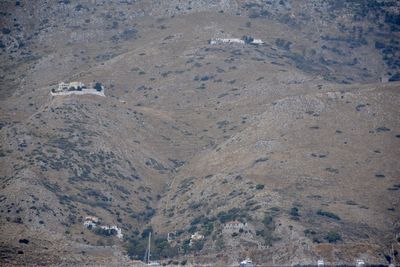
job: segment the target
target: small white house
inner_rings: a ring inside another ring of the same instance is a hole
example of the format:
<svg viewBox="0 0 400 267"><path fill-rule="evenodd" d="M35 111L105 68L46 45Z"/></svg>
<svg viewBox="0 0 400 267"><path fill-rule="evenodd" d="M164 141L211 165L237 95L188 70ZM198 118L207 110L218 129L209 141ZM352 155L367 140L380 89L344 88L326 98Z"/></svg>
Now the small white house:
<svg viewBox="0 0 400 267"><path fill-rule="evenodd" d="M98 223L99 222L99 218L94 216L86 216L85 219L85 221L91 221L95 223Z"/></svg>
<svg viewBox="0 0 400 267"><path fill-rule="evenodd" d="M213 45L224 44L232 44L237 43L235 44L240 44L245 45L243 44L261 45L265 43L260 39L255 39L251 37L246 36L241 39L237 38L215 38L210 40L209 43L209 44Z"/></svg>
<svg viewBox="0 0 400 267"><path fill-rule="evenodd" d="M99 222L99 219L97 217L93 216L87 216L86 215L85 220L83 224L86 228L94 228L96 227L98 222Z"/></svg>
<svg viewBox="0 0 400 267"><path fill-rule="evenodd" d="M52 96L56 96L75 95L82 95L89 94L101 96L105 96L104 91L104 86L100 83L91 83L88 88L84 83L80 82L76 81L78 82L72 82L68 83L64 82L59 83L58 88L52 88L50 92Z"/></svg>
<svg viewBox="0 0 400 267"><path fill-rule="evenodd" d="M225 223L223 230L227 232L236 232L240 230L241 229L245 230L243 229L247 228L247 223L243 223L239 221L232 221Z"/></svg>
<svg viewBox="0 0 400 267"><path fill-rule="evenodd" d="M252 44L261 45L265 43L260 39L255 39L250 43Z"/></svg>
<svg viewBox="0 0 400 267"><path fill-rule="evenodd" d="M365 263L364 260L358 259L357 259L356 263L356 267L365 267Z"/></svg>
<svg viewBox="0 0 400 267"><path fill-rule="evenodd" d="M91 221L84 221L84 226L87 228L95 228L96 227L96 223L95 223Z"/></svg>
<svg viewBox="0 0 400 267"><path fill-rule="evenodd" d="M191 236L190 243L189 241L189 246L192 246L195 241L198 241L204 239L204 235L202 235L197 232L192 235Z"/></svg>
<svg viewBox="0 0 400 267"><path fill-rule="evenodd" d="M318 260L317 265L319 267L324 267L324 261L322 260Z"/></svg>
<svg viewBox="0 0 400 267"><path fill-rule="evenodd" d="M241 44L245 44L246 43L242 40L237 38L217 38L210 40L210 44L213 45L226 43L230 44L235 43Z"/></svg>
<svg viewBox="0 0 400 267"><path fill-rule="evenodd" d="M114 230L118 233L115 235L119 238L123 238L122 229L114 225L112 226L100 226L101 229L108 230Z"/></svg>

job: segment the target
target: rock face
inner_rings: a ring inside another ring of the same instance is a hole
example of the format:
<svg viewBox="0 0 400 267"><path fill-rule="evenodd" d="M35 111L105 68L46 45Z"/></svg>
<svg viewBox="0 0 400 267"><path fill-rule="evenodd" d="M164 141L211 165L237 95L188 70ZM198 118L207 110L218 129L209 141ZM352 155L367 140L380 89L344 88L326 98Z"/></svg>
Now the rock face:
<svg viewBox="0 0 400 267"><path fill-rule="evenodd" d="M392 244L398 261L400 223L399 207L400 171L396 161L400 158L399 83L399 2L395 1L146 1L21 1L1 1L0 73L0 232L1 265L57 264L122 266L136 263L132 259L143 260L149 231L153 232L153 259L164 259L167 264L188 263L236 264L248 256L257 264L315 264L319 258L331 264L353 264L358 258L375 265L393 262ZM101 82L107 90L105 97L94 95L51 96L51 90L61 81ZM86 216L96 216L104 226L114 226L121 230L124 239L86 228L84 223ZM210 40L227 40L245 36L260 38L262 45L227 43L210 44ZM240 221L247 227L225 231L231 221ZM205 238L190 241L194 232Z"/></svg>

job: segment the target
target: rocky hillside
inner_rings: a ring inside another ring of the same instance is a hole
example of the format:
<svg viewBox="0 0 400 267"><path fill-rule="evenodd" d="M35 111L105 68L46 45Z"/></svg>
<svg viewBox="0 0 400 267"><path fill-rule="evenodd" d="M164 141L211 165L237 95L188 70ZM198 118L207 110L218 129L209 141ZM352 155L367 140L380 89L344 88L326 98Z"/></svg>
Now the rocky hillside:
<svg viewBox="0 0 400 267"><path fill-rule="evenodd" d="M131 264L133 259L143 260L149 230L153 232L153 257L170 264L205 263L235 264L245 257L251 257L257 264L311 264L322 258L331 263L351 264L359 257L372 264L388 264L393 261L392 245L398 252L400 172L396 162L399 157L400 126L398 109L400 70L399 52L400 8L398 1L250 1L132 1L128 0L110 1L93 0L81 1L8 1L1 1L0 71L0 189L0 262L5 265L54 264ZM51 96L49 91L61 81L102 82L106 96ZM101 225L114 225L122 229L123 239L111 232L85 228L83 224L87 216L98 217ZM262 39L263 45L226 43L213 45L209 41L215 38L240 38L244 37ZM239 221L244 224L240 229L227 230L230 221ZM190 243L190 236L196 232L205 238Z"/></svg>
<svg viewBox="0 0 400 267"><path fill-rule="evenodd" d="M384 244L390 244L399 228L397 207L399 203L398 188L398 170L393 167L399 155L397 147L400 141L398 118L395 114L398 98L398 86L361 88L350 87L335 91L284 98L273 103L244 130L221 143L214 149L196 156L176 176L166 198L162 199L166 208L153 219L153 223L169 230L201 231L207 233L204 248L209 254L224 253L233 262L247 251L258 262L273 264L309 264L320 256L331 262L348 262L351 258L365 257L372 263L382 262L381 255L389 253ZM243 232L236 235L222 231L226 221L237 219L248 223L249 233ZM207 229L210 222L215 226L214 231L209 233Z"/></svg>

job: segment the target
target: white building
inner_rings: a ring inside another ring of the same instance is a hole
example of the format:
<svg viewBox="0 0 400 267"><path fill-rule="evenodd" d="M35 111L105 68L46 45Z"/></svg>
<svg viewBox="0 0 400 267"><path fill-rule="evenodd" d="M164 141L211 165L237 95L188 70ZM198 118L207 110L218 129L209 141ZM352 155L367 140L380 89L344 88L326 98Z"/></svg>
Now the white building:
<svg viewBox="0 0 400 267"><path fill-rule="evenodd" d="M261 45L265 43L260 39L255 39L250 43L252 44Z"/></svg>
<svg viewBox="0 0 400 267"><path fill-rule="evenodd" d="M324 267L324 261L322 260L318 260L317 265L319 267Z"/></svg>
<svg viewBox="0 0 400 267"><path fill-rule="evenodd" d="M63 92L61 91L66 91L79 90L84 89L87 87L81 82L72 82L68 83L62 82L60 83L59 84L58 89L55 91Z"/></svg>
<svg viewBox="0 0 400 267"><path fill-rule="evenodd" d="M243 45L247 43L247 44L260 45L264 44L264 42L260 39L254 39L250 37L245 37L250 39L229 38L215 38L210 40L209 42L211 45L226 44L232 44L236 43L239 44L243 44Z"/></svg>
<svg viewBox="0 0 400 267"><path fill-rule="evenodd" d="M100 226L101 229L108 230L114 230L118 233L115 235L119 238L123 238L122 229L114 225L112 226Z"/></svg>
<svg viewBox="0 0 400 267"><path fill-rule="evenodd" d="M96 223L95 223L91 221L84 221L84 226L87 228L95 228L96 227Z"/></svg>
<svg viewBox="0 0 400 267"><path fill-rule="evenodd" d="M97 223L99 222L99 218L94 216L86 216L85 219L87 221L91 221Z"/></svg>
<svg viewBox="0 0 400 267"><path fill-rule="evenodd" d="M365 262L363 260L359 259L357 259L356 263L356 267L365 267Z"/></svg>
<svg viewBox="0 0 400 267"><path fill-rule="evenodd" d="M96 227L98 222L99 222L99 219L97 217L93 216L86 216L85 219L84 223L83 223L86 228L94 228Z"/></svg>
<svg viewBox="0 0 400 267"><path fill-rule="evenodd" d="M192 235L191 236L190 243L189 241L189 246L192 246L195 241L198 241L204 239L204 235L202 235L197 232Z"/></svg>
<svg viewBox="0 0 400 267"><path fill-rule="evenodd" d="M210 42L211 46L212 45L227 43L229 44L233 43L244 44L246 43L242 40L237 38L214 38L216 39L211 39Z"/></svg>
<svg viewBox="0 0 400 267"><path fill-rule="evenodd" d="M84 83L80 82L69 82L71 83L60 82L58 86L58 88L52 88L51 91L51 95L54 96L71 95L73 94L78 95L91 94L101 96L105 96L104 91L104 86L99 83L98 83L93 84L92 82L88 88Z"/></svg>
<svg viewBox="0 0 400 267"><path fill-rule="evenodd" d="M244 229L243 230L247 228L247 223L243 223L239 221L231 221L226 223L225 224L223 230L226 232L236 232L240 230L240 229Z"/></svg>

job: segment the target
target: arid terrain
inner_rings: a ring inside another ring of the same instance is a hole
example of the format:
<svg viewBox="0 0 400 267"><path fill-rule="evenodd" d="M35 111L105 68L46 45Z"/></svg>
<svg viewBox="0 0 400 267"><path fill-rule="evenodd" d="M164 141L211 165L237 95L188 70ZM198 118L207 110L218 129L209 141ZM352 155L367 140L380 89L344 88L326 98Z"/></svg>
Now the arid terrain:
<svg viewBox="0 0 400 267"><path fill-rule="evenodd" d="M188 265L235 266L248 256L258 265L315 265L320 258L332 265L346 264L353 266L358 258L369 264L386 265L400 261L400 114L400 2L393 0L269 0L198 0L194 1L126 0L34 0L5 0L0 2L0 264L4 266L128 266L144 260L149 232L152 232L152 258L166 265ZM62 82L102 83L106 96L88 95L51 96L50 92ZM101 230L100 225L121 228L123 238L111 231ZM85 227L88 215L98 219L97 227ZM237 37L243 42L211 42ZM251 44L252 39L261 39L263 44Z"/></svg>

